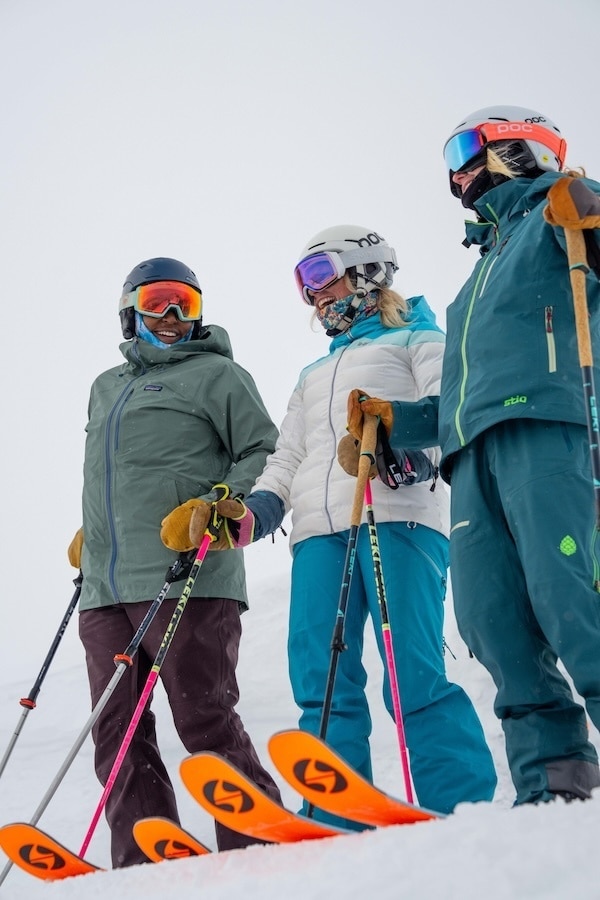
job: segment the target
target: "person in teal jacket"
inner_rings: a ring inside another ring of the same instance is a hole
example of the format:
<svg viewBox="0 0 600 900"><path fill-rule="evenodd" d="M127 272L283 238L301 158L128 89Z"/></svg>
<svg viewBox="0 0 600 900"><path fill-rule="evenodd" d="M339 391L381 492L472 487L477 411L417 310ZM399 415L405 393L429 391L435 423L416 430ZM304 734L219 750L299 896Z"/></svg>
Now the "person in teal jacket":
<svg viewBox="0 0 600 900"><path fill-rule="evenodd" d="M216 499L212 487L225 481L235 496L248 493L275 446L278 431L268 415L251 375L234 362L228 335L220 326L202 324L202 294L194 272L178 260L161 257L139 263L125 280L120 306L125 363L100 374L91 388L84 466L83 525L69 548L69 561L83 573L80 607L80 637L84 645L93 706L97 704L114 673L114 657L128 647L179 552L191 550L189 523L193 510L203 499ZM160 673L180 739L188 752L213 750L227 757L279 802L278 788L261 764L235 708L240 695L235 674L240 636L240 613L248 604L242 550L227 554L210 554L205 558ZM178 821L175 794L157 745L154 715L147 704L106 805L115 868L148 861L133 839L132 828L137 818L160 815ZM97 778L105 784L184 585L185 579L172 585L146 633L134 660L93 727ZM216 823L217 845L222 850L245 846L256 841Z"/></svg>
<svg viewBox="0 0 600 900"><path fill-rule="evenodd" d="M494 710L502 723L517 804L588 797L600 783L597 752L590 738L586 715L600 729L600 551L595 520L589 440L564 231L544 218L549 188L562 177L566 146L558 128L544 115L518 107L491 107L465 117L444 147L451 191L478 219L467 224L467 244L480 247L480 260L447 312L447 333L439 405L440 472L451 487L451 573L457 621L465 642L493 677L497 690ZM419 421L419 409L396 402L385 409L374 399L363 404L363 412L387 412L391 444L401 444L405 428ZM600 353L600 286L597 273L590 270L587 281L591 336L596 354ZM595 204L600 187L597 181L581 180ZM597 259L594 241L590 231L589 249Z"/></svg>

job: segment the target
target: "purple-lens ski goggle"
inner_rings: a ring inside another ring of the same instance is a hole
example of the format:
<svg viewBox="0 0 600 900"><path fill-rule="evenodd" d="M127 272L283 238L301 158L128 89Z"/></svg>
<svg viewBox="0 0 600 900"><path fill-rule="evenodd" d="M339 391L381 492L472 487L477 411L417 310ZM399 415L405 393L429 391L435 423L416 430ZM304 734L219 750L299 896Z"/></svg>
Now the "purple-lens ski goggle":
<svg viewBox="0 0 600 900"><path fill-rule="evenodd" d="M311 305L315 304L308 292L317 292L329 286L342 277L346 271L346 267L342 261L339 254L324 251L307 257L299 262L295 267L294 274L298 288L305 302Z"/></svg>

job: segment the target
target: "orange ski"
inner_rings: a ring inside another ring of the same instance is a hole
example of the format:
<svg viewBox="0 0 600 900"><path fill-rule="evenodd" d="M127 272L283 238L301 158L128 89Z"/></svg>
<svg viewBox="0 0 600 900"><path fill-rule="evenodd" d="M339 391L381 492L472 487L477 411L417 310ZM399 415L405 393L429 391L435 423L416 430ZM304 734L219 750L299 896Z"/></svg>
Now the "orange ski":
<svg viewBox="0 0 600 900"><path fill-rule="evenodd" d="M152 862L159 862L165 860L177 859L210 854L211 850L174 822L166 818L160 817L149 817L137 821L133 827L133 835L136 842L141 849Z"/></svg>
<svg viewBox="0 0 600 900"><path fill-rule="evenodd" d="M180 772L183 782L194 798L207 812L224 825L234 830L268 842L283 843L322 838L349 833L344 830L320 823L286 809L274 801L234 766L217 754L210 752L201 752L184 759L180 765Z"/></svg>
<svg viewBox="0 0 600 900"><path fill-rule="evenodd" d="M0 846L12 862L38 879L49 881L60 880L74 876L97 872L102 870L83 859L68 849L37 827L26 823L11 823L0 828Z"/></svg>
<svg viewBox="0 0 600 900"><path fill-rule="evenodd" d="M413 805L393 797L376 787L355 770L322 740L311 734L297 730L289 730L276 733L270 738L268 747L272 760L284 779L310 803L330 813L372 826L383 826L397 824L409 824L444 817L440 814Z"/></svg>

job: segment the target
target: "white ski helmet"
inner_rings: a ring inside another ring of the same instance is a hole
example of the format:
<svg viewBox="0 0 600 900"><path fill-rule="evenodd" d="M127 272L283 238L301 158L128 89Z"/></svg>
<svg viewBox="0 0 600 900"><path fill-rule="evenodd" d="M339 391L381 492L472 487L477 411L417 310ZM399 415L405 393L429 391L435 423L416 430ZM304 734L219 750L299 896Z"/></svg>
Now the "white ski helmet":
<svg viewBox="0 0 600 900"><path fill-rule="evenodd" d="M313 301L309 294L310 289L314 292L340 278L347 272L357 291L362 294L392 284L394 274L398 268L395 251L377 232L364 227L353 225L337 225L321 231L309 240L301 252L300 260L295 269L295 275L298 286L303 298L309 305L313 305ZM317 280L312 281L309 262L314 257L315 270L319 272Z"/></svg>
<svg viewBox="0 0 600 900"><path fill-rule="evenodd" d="M561 171L565 160L567 146L558 127L549 118L534 110L516 106L492 106L475 111L459 123L445 143L444 156L449 173L451 191L456 196L460 196L460 190L452 181L453 174L470 165L480 156L485 161L484 149L488 143L502 142L515 145L508 150L508 159L526 176L535 177L545 171Z"/></svg>

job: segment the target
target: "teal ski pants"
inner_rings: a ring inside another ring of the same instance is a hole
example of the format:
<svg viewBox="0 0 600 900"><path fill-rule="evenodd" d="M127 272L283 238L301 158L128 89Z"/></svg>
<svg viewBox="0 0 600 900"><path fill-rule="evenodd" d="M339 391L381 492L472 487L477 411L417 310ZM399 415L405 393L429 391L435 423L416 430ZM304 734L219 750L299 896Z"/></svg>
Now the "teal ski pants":
<svg viewBox="0 0 600 900"><path fill-rule="evenodd" d="M447 814L461 801L492 800L497 776L479 719L465 691L447 680L443 655L443 624L448 544L446 537L424 526L405 522L380 524L377 528L410 767L419 804ZM289 634L289 669L295 701L301 709L299 728L318 735L331 655L331 641L336 620L349 535L349 531L332 535L312 537L296 545L293 551L292 588ZM371 780L372 774L369 741L371 721L365 690L367 674L362 661L364 632L367 618L371 616L381 658L385 660L381 621L367 527L363 525L359 530L356 556L346 610L344 639L347 649L339 653L331 713L325 739L356 769ZM354 828L358 826L315 810L315 818ZM384 703L393 717L389 680L385 669ZM401 783L397 793L404 795Z"/></svg>
<svg viewBox="0 0 600 900"><path fill-rule="evenodd" d="M452 472L451 511L452 518L451 553L452 587L457 620L463 639L492 676L497 689L495 709L504 730L507 754L518 803L546 801L563 791L585 797L600 783L596 750L589 740L585 709L575 698L563 670L567 671L595 726L600 729L600 595L598 591L598 535L594 526L592 481L587 434L584 426L533 420L511 420L489 429L456 455Z"/></svg>

